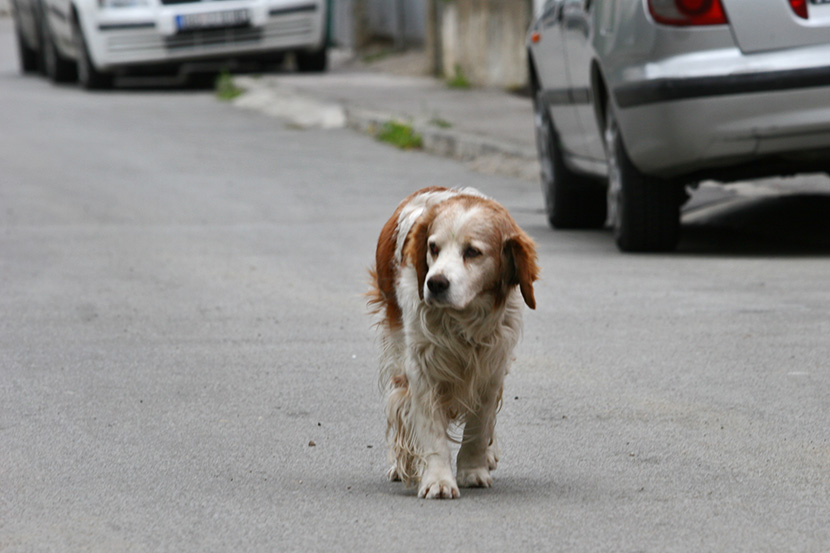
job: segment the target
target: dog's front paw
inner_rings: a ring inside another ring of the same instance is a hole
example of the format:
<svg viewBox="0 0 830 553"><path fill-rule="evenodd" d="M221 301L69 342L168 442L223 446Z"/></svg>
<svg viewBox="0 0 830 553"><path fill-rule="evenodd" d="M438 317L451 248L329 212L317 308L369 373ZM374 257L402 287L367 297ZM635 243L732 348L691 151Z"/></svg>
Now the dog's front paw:
<svg viewBox="0 0 830 553"><path fill-rule="evenodd" d="M429 499L457 499L460 495L459 488L453 480L445 479L427 481L422 483L418 493L418 497Z"/></svg>
<svg viewBox="0 0 830 553"><path fill-rule="evenodd" d="M493 481L489 469L485 467L478 467L474 468L459 468L457 481L460 487L466 487L471 488L475 487L482 488L491 488Z"/></svg>

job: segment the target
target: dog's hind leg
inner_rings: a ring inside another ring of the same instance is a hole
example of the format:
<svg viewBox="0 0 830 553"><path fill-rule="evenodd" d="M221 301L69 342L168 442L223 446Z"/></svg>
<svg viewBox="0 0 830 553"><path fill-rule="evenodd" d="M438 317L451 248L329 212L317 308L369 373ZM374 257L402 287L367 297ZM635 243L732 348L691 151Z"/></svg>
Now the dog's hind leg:
<svg viewBox="0 0 830 553"><path fill-rule="evenodd" d="M408 380L404 374L392 376L388 383L387 402L387 438L389 442L392 466L387 472L387 478L391 481L403 481L408 485L417 479L418 467L418 456L410 428L411 408L412 403Z"/></svg>
<svg viewBox="0 0 830 553"><path fill-rule="evenodd" d="M389 481L397 482L402 481L409 483L415 476L415 460L410 433L407 428L407 420L411 402L408 379L405 374L404 359L404 336L402 330L385 329L381 339L380 378L379 382L387 397L387 438L391 438L390 445L390 458L392 465L386 474Z"/></svg>

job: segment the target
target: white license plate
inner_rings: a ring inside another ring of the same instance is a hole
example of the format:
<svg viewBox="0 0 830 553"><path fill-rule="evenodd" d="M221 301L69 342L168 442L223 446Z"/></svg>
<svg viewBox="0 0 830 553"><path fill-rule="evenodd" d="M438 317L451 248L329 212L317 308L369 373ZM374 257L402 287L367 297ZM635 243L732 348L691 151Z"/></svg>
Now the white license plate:
<svg viewBox="0 0 830 553"><path fill-rule="evenodd" d="M181 31L244 26L250 24L250 15L248 9L238 9L226 11L176 15L176 28Z"/></svg>

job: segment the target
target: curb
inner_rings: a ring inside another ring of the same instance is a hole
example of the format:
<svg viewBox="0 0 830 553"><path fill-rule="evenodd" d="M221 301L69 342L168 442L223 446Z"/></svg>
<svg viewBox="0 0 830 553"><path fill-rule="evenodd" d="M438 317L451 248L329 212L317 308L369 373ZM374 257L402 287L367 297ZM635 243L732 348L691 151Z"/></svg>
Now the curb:
<svg viewBox="0 0 830 553"><path fill-rule="evenodd" d="M257 78L243 77L234 77L234 83L246 92L232 102L235 106L245 109L250 109L284 120L289 124L301 128L319 128L328 129L345 127L374 137L385 123L393 121L407 124L422 137L422 150L430 154L466 162L472 169L485 173L515 177L537 181L540 168L535 148L493 137L446 128L441 128L425 120L420 120L398 114L377 111L336 102L326 102L275 81L263 82Z"/></svg>
<svg viewBox="0 0 830 553"><path fill-rule="evenodd" d="M343 128L347 124L344 107L336 103L321 101L311 95L299 93L295 90L275 82L262 82L260 79L242 76L233 78L234 85L244 90L244 94L234 99L231 103L237 107L254 111L283 120L289 125L299 128L320 128L324 129Z"/></svg>
<svg viewBox="0 0 830 553"><path fill-rule="evenodd" d="M540 170L536 151L521 145L491 137L436 127L428 122L413 121L409 118L394 114L380 112L354 107L344 107L346 127L375 137L378 128L390 121L406 123L422 138L422 151L435 155L454 159L468 163L473 168L480 171L536 180Z"/></svg>

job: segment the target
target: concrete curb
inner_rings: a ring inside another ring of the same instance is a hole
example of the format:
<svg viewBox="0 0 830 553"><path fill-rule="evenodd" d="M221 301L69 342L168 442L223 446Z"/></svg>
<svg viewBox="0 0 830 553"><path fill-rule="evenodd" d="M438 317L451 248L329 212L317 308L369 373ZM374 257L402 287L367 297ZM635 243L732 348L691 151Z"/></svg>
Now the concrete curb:
<svg viewBox="0 0 830 553"><path fill-rule="evenodd" d="M300 128L321 128L325 129L342 128L348 124L343 107L336 103L321 101L307 94L302 94L291 88L275 83L264 83L259 79L248 77L234 77L234 84L244 90L244 94L233 100L233 105L245 109L249 109L284 120L290 125Z"/></svg>
<svg viewBox="0 0 830 553"><path fill-rule="evenodd" d="M475 169L485 172L490 172L530 179L538 179L539 167L536 151L521 145L491 137L474 134L447 128L440 128L427 121L414 121L396 114L379 112L356 107L344 107L346 123L349 128L374 136L382 125L390 121L396 121L408 124L422 139L422 150L431 154L467 162Z"/></svg>
<svg viewBox="0 0 830 553"><path fill-rule="evenodd" d="M540 169L536 149L494 137L461 131L451 128L442 128L427 120L417 120L398 114L373 110L347 104L321 100L308 93L303 93L274 81L263 82L259 79L248 77L234 77L234 83L247 92L232 102L236 107L251 109L282 119L290 125L302 128L338 128L345 127L374 136L385 123L393 121L407 124L422 137L422 150L428 153L465 162L475 170L537 181Z"/></svg>

